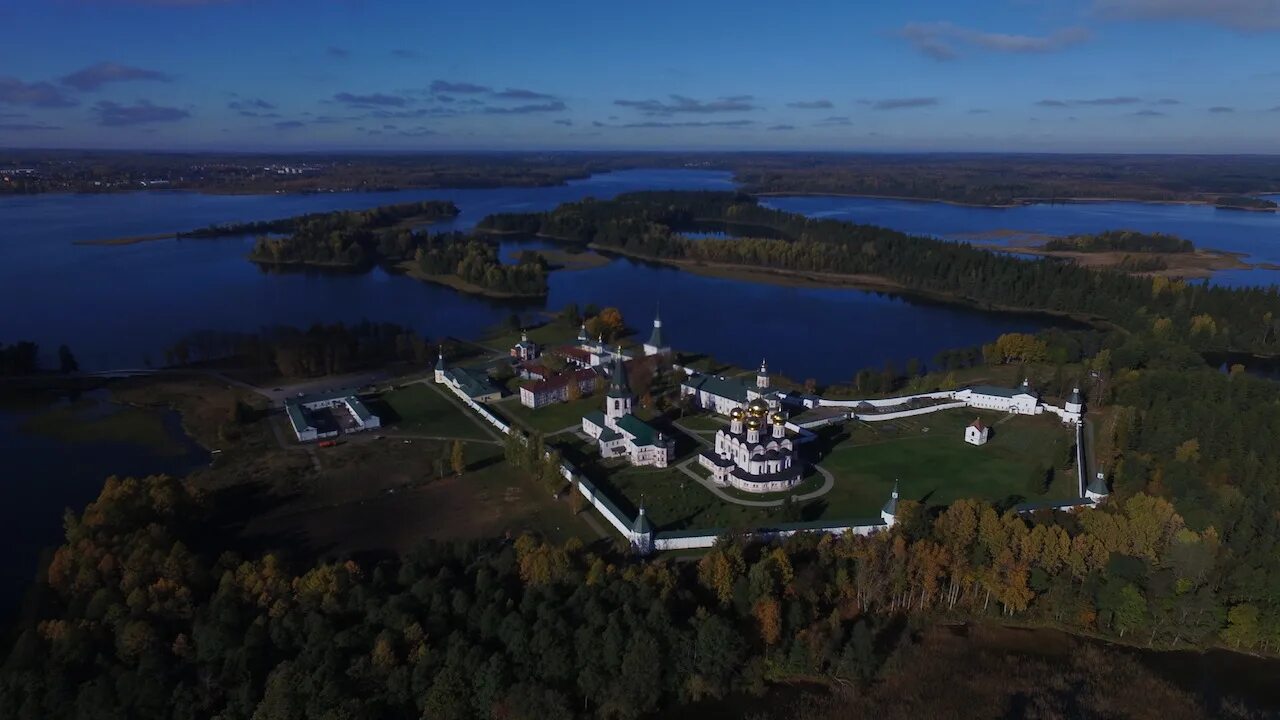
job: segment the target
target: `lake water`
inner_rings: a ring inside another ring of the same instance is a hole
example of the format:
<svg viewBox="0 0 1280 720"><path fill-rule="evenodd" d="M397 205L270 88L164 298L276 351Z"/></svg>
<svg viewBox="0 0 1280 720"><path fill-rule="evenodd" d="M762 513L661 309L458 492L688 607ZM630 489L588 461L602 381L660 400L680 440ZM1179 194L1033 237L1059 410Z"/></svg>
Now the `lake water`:
<svg viewBox="0 0 1280 720"><path fill-rule="evenodd" d="M1199 247L1246 253L1248 262L1280 264L1280 213L1221 210L1209 206L1121 202L1042 204L1001 208L973 207L931 202L854 197L818 196L787 196L764 198L763 205L806 215L883 226L914 234L925 234L953 240L969 240L978 235L981 242L1008 244L999 234L1004 232L1055 235L1094 233L1106 230L1125 229L1174 234L1189 239ZM1232 286L1273 284L1280 278L1276 270L1260 269L1219 271L1212 281ZM1280 196L1262 196L1276 201Z"/></svg>
<svg viewBox="0 0 1280 720"><path fill-rule="evenodd" d="M221 196L163 191L105 195L53 195L0 198L0 301L7 310L0 320L0 342L29 339L39 342L49 358L60 343L70 344L84 368L121 368L163 363L165 351L180 337L197 329L251 331L264 326L379 320L407 325L430 337L478 338L516 310L529 320L545 309L557 310L567 303L615 305L643 335L661 302L668 336L675 347L751 367L765 356L776 370L798 379L812 377L823 383L845 380L860 368L916 358L927 361L941 349L984 342L1005 331L1033 331L1047 324L1044 318L979 312L864 291L787 288L700 276L621 258L599 268L553 274L547 302L513 304L472 297L376 269L365 274L333 274L309 271L267 273L245 260L252 238L153 241L124 246L74 246L73 241L188 230L214 223L259 220L337 209L358 209L411 200L454 200L462 214L437 229L466 229L491 212L548 210L563 202L645 189L733 189L729 173L693 170L634 170L598 175L556 187L247 196ZM1107 203L988 209L919 202L837 197L769 197L769 205L818 217L836 217L951 238L1003 230L1063 234L1121 227L1182 233L1202 245L1249 252L1256 259L1280 261L1280 218L1273 214L1225 211L1193 206ZM1226 274L1225 282L1258 282L1274 273L1260 270Z"/></svg>
<svg viewBox="0 0 1280 720"><path fill-rule="evenodd" d="M70 344L84 368L121 368L163 363L165 350L187 332L204 329L250 331L267 325L370 320L396 322L432 337L478 338L517 310L530 318L545 308L556 310L571 302L619 307L631 324L645 334L660 302L669 341L676 347L752 367L766 356L772 367L788 375L827 382L845 380L862 367L932 358L941 349L987 341L1002 332L1035 330L1047 324L1043 318L985 313L861 291L797 289L704 277L622 258L595 269L554 273L547 302L513 304L469 296L376 269L363 275L308 272L266 273L245 259L252 238L153 241L123 246L73 246L74 241L187 230L219 222L259 220L343 208L355 209L420 199L452 199L463 212L438 229L465 229L492 212L545 210L587 196L602 198L640 189L731 189L729 173L687 170L635 170L594 176L559 187L259 196L211 196L192 193L148 192L112 195L54 195L0 199L0 296L9 311L0 322L0 341L35 339L49 355L60 343Z"/></svg>
<svg viewBox="0 0 1280 720"><path fill-rule="evenodd" d="M6 560L0 563L0 628L36 575L40 550L59 544L62 538L62 511L69 506L79 513L85 504L97 496L107 475L144 477L155 474L183 475L209 462L209 454L183 433L177 412L165 412L162 419L173 446L162 452L140 445L106 442L75 442L23 430L23 425L42 408L0 407L0 457L4 457L4 472L0 473L0 541L6 549ZM82 413L81 417L101 417L119 408L105 402L105 396L92 392L99 404Z"/></svg>

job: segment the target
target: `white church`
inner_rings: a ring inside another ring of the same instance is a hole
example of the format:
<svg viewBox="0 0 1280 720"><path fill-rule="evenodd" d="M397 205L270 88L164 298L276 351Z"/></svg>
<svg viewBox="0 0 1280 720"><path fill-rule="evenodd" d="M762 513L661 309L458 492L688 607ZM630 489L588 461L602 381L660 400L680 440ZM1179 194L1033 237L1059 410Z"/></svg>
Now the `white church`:
<svg viewBox="0 0 1280 720"><path fill-rule="evenodd" d="M735 407L730 412L730 426L716 433L714 449L704 450L699 457L699 463L710 471L715 483L752 493L769 493L789 490L801 481L804 465L797 452L793 435L786 427L787 417L782 411L763 398L757 397L749 402L746 407Z"/></svg>
<svg viewBox="0 0 1280 720"><path fill-rule="evenodd" d="M606 395L604 412L595 411L582 417L582 431L597 442L601 456L605 458L626 457L632 465L666 468L675 458L675 441L649 425L632 413L634 400L628 383L624 356L619 348L613 355L609 386Z"/></svg>

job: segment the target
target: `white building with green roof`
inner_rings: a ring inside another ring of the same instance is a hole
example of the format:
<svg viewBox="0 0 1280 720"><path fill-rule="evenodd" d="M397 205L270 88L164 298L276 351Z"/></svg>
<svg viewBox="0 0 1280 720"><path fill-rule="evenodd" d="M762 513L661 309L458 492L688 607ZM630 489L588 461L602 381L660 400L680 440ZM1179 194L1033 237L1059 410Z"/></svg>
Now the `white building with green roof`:
<svg viewBox="0 0 1280 720"><path fill-rule="evenodd" d="M442 352L435 366L434 373L435 382L446 385L476 402L484 402L500 399L502 390L496 386L489 377L487 372L460 367L450 367L445 363Z"/></svg>
<svg viewBox="0 0 1280 720"><path fill-rule="evenodd" d="M619 349L614 355L604 410L589 413L582 418L582 431L597 442L601 456L606 458L626 457L632 465L666 467L674 460L675 451L673 439L652 427L632 413L634 400L627 378L624 356Z"/></svg>
<svg viewBox="0 0 1280 720"><path fill-rule="evenodd" d="M957 391L954 395L954 400L966 402L970 407L1009 413L1028 415L1040 414L1043 410L1039 399L1032 389L1027 379L1016 389L986 385L979 385Z"/></svg>
<svg viewBox="0 0 1280 720"><path fill-rule="evenodd" d="M285 406L286 415L295 434L300 442L308 442L320 439L334 437L342 433L360 432L381 427L380 418L369 410L358 397L352 388L301 396L287 400Z"/></svg>
<svg viewBox="0 0 1280 720"><path fill-rule="evenodd" d="M766 361L762 360L761 365L756 374L755 383L750 383L741 379L717 375L697 373L688 376L682 383L680 391L682 396L690 397L696 406L728 417L735 409L741 409L753 400L762 399L768 403L770 409L777 409L780 405L779 393L772 390Z"/></svg>

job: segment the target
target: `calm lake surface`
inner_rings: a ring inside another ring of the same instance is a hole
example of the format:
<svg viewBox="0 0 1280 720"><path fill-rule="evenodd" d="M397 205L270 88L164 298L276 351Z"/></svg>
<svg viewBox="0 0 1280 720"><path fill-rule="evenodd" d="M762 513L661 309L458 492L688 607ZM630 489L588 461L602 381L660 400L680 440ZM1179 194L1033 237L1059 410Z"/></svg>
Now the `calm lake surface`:
<svg viewBox="0 0 1280 720"><path fill-rule="evenodd" d="M73 245L77 241L185 230L216 223L267 219L337 209L356 209L420 199L449 199L460 207L462 215L436 229L467 229L492 212L542 210L589 196L604 198L641 189L732 189L729 173L687 170L635 170L594 176L558 187L253 196L215 196L192 193L148 192L113 195L52 195L0 199L0 293L9 311L0 322L0 342L32 338L51 354L60 343L69 343L85 368L121 368L163 363L166 349L184 334L203 329L249 331L270 325L369 320L403 323L430 337L477 338L516 311L530 317L544 309L557 310L569 302L616 306L644 334L660 301L670 342L676 347L752 367L766 356L772 367L788 375L827 382L845 380L862 367L932 358L941 349L987 341L1002 332L1035 330L1048 324L1044 318L978 312L863 291L799 289L696 276L661 266L618 259L603 267L553 274L547 303L516 305L469 296L376 269L363 275L308 272L266 273L245 259L253 239L163 240L120 246Z"/></svg>
<svg viewBox="0 0 1280 720"><path fill-rule="evenodd" d="M104 369L163 364L165 352L179 337L197 330L251 331L265 326L377 320L407 325L430 337L478 338L516 310L530 320L544 309L557 310L568 303L614 305L644 334L660 301L669 339L677 348L752 367L764 356L776 370L795 378L831 382L849 379L859 368L931 358L941 349L984 342L1005 331L1034 331L1050 322L1041 317L986 313L864 291L789 288L700 276L620 258L603 267L553 274L547 303L514 304L469 296L376 269L364 274L332 274L310 271L266 273L245 259L253 239L163 240L124 246L74 246L75 241L188 230L214 223L259 220L338 209L358 209L424 198L454 200L462 214L437 229L467 229L492 212L545 210L567 201L646 189L731 189L729 173L693 170L635 170L598 175L556 187L246 196L222 196L160 191L105 195L49 195L0 199L0 300L8 310L0 320L0 342L29 339L39 342L49 358L60 343L69 343L85 368ZM769 205L818 217L836 217L957 239L1000 230L1060 234L1124 228L1178 232L1203 245L1250 253L1254 259L1280 261L1280 218L1274 214L1216 210L1198 206L1104 203L990 209L917 202L823 196L768 198ZM1226 272L1223 283L1270 282L1272 270Z"/></svg>

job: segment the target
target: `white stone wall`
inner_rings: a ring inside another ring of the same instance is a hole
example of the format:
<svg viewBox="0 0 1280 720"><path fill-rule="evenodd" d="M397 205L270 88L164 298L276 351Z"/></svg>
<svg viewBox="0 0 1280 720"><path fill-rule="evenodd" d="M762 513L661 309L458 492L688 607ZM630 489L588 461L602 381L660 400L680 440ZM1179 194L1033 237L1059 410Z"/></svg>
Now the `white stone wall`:
<svg viewBox="0 0 1280 720"><path fill-rule="evenodd" d="M889 398L858 400L837 400L819 399L819 406L842 407L852 408L865 402L874 407L881 407L902 404L911 400L924 399L940 399L951 398L956 395L956 391L938 391L927 393Z"/></svg>
<svg viewBox="0 0 1280 720"><path fill-rule="evenodd" d="M867 422L876 422L928 414L941 411L961 408L970 406L965 402L953 402L909 410L871 414L854 414L855 419Z"/></svg>

